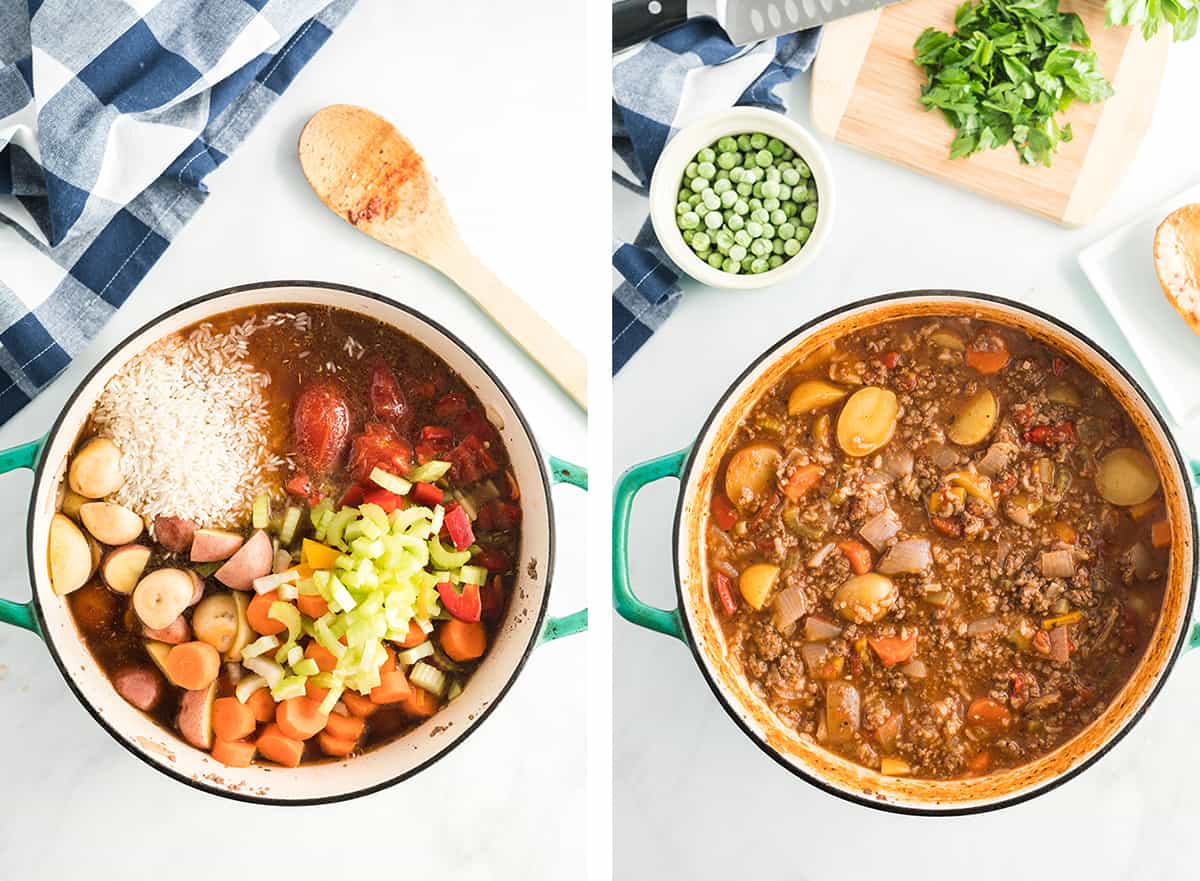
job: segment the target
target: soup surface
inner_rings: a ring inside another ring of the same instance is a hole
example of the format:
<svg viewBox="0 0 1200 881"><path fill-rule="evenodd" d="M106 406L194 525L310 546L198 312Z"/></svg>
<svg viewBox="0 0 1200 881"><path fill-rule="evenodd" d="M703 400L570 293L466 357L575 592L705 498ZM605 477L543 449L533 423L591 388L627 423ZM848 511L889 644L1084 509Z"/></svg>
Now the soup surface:
<svg viewBox="0 0 1200 881"><path fill-rule="evenodd" d="M1014 329L964 318L898 320L854 332L803 361L751 408L724 458L711 501L707 545L710 596L733 657L758 695L784 723L849 760L889 774L951 779L1021 765L1058 747L1095 720L1130 676L1155 628L1163 595L1171 537L1156 470L1128 416L1099 381L1060 353Z"/></svg>
<svg viewBox="0 0 1200 881"><path fill-rule="evenodd" d="M229 766L268 761L283 764L354 755L409 731L457 696L484 656L507 606L520 544L521 497L502 442L475 395L445 363L417 341L371 318L332 308L285 304L230 312L161 341L127 365L106 386L73 453L48 548L54 589L65 596L89 649L124 699Z"/></svg>

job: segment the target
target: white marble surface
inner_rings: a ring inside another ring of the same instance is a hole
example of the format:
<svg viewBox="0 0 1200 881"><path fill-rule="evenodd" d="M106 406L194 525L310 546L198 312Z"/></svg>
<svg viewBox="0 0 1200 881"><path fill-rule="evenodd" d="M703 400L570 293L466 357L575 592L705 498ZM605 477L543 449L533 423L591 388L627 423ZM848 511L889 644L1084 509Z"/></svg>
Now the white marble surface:
<svg viewBox="0 0 1200 881"><path fill-rule="evenodd" d="M110 325L55 384L0 431L0 448L44 433L74 385L106 350L151 316L182 299L241 282L293 278L334 280L373 289L413 305L454 330L481 354L514 391L544 451L585 464L587 457L586 421L448 281L339 223L309 191L294 158L298 132L309 115L328 103L349 102L372 107L393 119L431 163L467 240L490 266L581 346L586 331L564 284L589 245L566 224L547 224L535 183L572 177L586 131L578 59L584 47L583 4L540 0L524 4L527 15L513 16L510 6L479 0L450 4L363 1L236 155L208 180L214 194ZM538 649L502 705L457 751L410 781L365 799L322 807L291 809L243 805L193 791L156 772L122 750L74 700L42 645L30 634L0 626L0 879L67 879L354 878L381 869L396 878L522 879L579 877L585 846L586 636L569 638ZM559 525L559 580L550 608L561 615L586 603L578 573L584 568L584 494L565 486L555 491ZM30 476L8 474L0 501L0 551L10 573L0 590L5 598L26 599L24 525Z"/></svg>
<svg viewBox="0 0 1200 881"><path fill-rule="evenodd" d="M1195 877L1200 780L1194 759L1200 716L1200 658L1184 656L1149 713L1112 753L1075 781L1030 803L988 815L956 819L910 818L871 811L828 796L782 770L737 729L714 699L684 645L618 620L614 624L614 877L621 879L822 879L968 877L975 880L1021 878L1178 879ZM1075 262L1079 249L1173 193L1200 181L1195 85L1200 79L1200 44L1173 47L1152 129L1110 205L1088 229L1067 230L836 145L827 144L840 189L839 217L826 251L806 275L782 288L744 295L690 287L678 311L617 378L614 385L615 471L688 444L722 391L747 363L792 327L832 307L868 295L911 288L950 287L987 291L1037 305L1078 326L1132 367L1134 358ZM673 604L669 532L677 483L667 480L642 492L633 521L632 573L635 589L650 603ZM618 233L630 236L645 213L633 198L621 193L614 206ZM792 116L808 120L808 81L792 84ZM1200 430L1180 435L1185 450L1200 456Z"/></svg>

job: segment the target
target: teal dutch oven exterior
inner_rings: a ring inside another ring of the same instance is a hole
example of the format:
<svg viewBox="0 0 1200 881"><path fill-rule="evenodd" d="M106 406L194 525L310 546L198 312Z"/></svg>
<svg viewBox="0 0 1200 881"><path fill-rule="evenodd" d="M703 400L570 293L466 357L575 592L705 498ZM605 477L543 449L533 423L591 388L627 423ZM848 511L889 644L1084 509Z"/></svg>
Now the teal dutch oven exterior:
<svg viewBox="0 0 1200 881"><path fill-rule="evenodd" d="M1192 486L1200 484L1200 466L1184 461L1161 414L1135 380L1099 346L1057 319L1019 303L969 291L906 291L857 302L820 316L789 334L755 360L729 387L708 416L694 444L630 467L618 480L614 491L612 580L614 609L630 623L684 642L720 704L744 733L784 768L828 793L866 806L899 813L944 816L987 811L1022 802L1054 788L1091 766L1137 722L1157 693L1182 649L1200 646L1200 624L1192 621L1197 572L1195 549L1196 519ZM968 314L1018 326L1057 345L1101 376L1135 418L1156 456L1173 525L1172 582L1155 639L1131 681L1097 722L1050 756L1022 768L964 781L923 781L887 777L844 761L784 727L753 694L727 657L708 597L704 568L703 535L712 480L725 443L746 408L818 340L834 339L861 325L913 315ZM643 487L666 478L680 481L672 538L677 607L664 610L644 602L635 594L629 578L629 523L635 497Z"/></svg>
<svg viewBox="0 0 1200 881"><path fill-rule="evenodd" d="M185 303L143 326L102 359L74 392L50 431L38 440L0 452L0 473L24 467L35 472L27 532L27 546L32 597L27 603L0 598L0 621L39 635L78 700L115 739L142 760L179 781L211 793L247 802L294 805L326 803L368 794L402 781L447 755L482 723L513 685L534 647L587 629L587 609L560 618L548 615L556 533L550 487L561 483L587 490L587 470L555 457L544 457L513 397L482 360L449 331L414 310L367 291L323 282L281 281L234 287ZM123 701L89 655L64 601L50 590L47 566L48 528L69 454L97 395L120 367L155 341L220 313L251 306L268 307L283 303L347 309L371 316L401 330L433 350L473 387L505 441L522 494L523 534L517 582L508 612L484 661L457 699L409 734L359 757L292 769L276 767L225 768Z"/></svg>

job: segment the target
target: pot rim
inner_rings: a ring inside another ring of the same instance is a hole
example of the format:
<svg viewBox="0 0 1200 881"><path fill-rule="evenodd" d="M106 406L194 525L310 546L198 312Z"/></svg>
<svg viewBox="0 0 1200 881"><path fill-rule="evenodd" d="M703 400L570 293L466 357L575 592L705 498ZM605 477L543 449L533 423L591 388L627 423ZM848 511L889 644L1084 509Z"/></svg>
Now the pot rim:
<svg viewBox="0 0 1200 881"><path fill-rule="evenodd" d="M538 641L544 625L553 581L556 537L552 495L545 459L525 416L505 384L475 351L443 325L408 305L355 286L316 280L288 279L235 285L193 298L160 313L130 333L109 349L77 384L44 437L35 470L26 527L28 575L32 589L32 604L38 629L56 666L77 700L103 729L131 754L155 770L204 793L241 802L277 806L311 806L347 801L387 789L421 772L450 753L475 732L502 701L521 673ZM547 553L544 587L536 621L522 654L503 685L462 735L410 770L366 787L346 792L311 798L290 799L259 795L248 791L232 791L189 776L174 768L155 762L119 731L90 704L66 667L52 638L46 638L47 624L36 585L35 552L33 545L33 524L36 508L33 502L41 491L46 463L43 453L89 382L121 349L165 320L185 310L235 294L272 288L314 288L337 291L377 302L400 310L444 335L480 368L505 398L515 414L538 463L547 515Z"/></svg>
<svg viewBox="0 0 1200 881"><path fill-rule="evenodd" d="M1108 740L1078 765L1022 792L986 803L942 808L893 803L870 798L835 785L785 759L782 753L753 731L722 692L691 627L682 583L679 550L688 488L696 462L696 450L711 431L721 410L744 381L777 355L780 348L834 317L860 308L900 300L971 299L1023 311L1045 321L1089 346L1132 387L1150 412L1166 438L1185 487L1192 533L1196 532L1196 509L1191 473L1161 412L1140 384L1103 346L1062 320L1032 306L1000 296L964 290L944 288L896 291L861 299L833 308L807 321L769 346L730 382L705 419L690 448L679 478L680 484L672 532L672 559L676 594L685 640L703 677L725 712L750 740L779 765L824 792L862 806L900 815L949 817L979 814L1019 804L1056 789L1092 766L1111 750L1138 723L1160 692L1188 640L1194 612L1200 556L1193 559L1182 626L1170 654L1145 699Z"/></svg>

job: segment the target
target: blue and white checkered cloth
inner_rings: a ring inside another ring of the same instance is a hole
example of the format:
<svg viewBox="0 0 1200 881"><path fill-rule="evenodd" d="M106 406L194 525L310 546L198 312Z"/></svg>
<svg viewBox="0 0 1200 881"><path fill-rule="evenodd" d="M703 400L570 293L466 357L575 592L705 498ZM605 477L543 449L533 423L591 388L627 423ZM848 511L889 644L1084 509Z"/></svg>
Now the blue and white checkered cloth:
<svg viewBox="0 0 1200 881"><path fill-rule="evenodd" d="M204 179L228 157L350 11L352 0L0 0L0 423L6 421L61 372L125 300L206 198Z"/></svg>
<svg viewBox="0 0 1200 881"><path fill-rule="evenodd" d="M613 175L618 183L645 194L658 156L673 133L701 115L732 105L752 105L785 112L784 100L776 93L777 87L809 68L816 53L820 31L819 27L740 48L733 46L714 22L698 18L613 59L613 146L619 166ZM671 314L680 296L677 270L662 251L647 220L633 243L614 242L612 262L622 279L613 293L613 373L617 372Z"/></svg>

